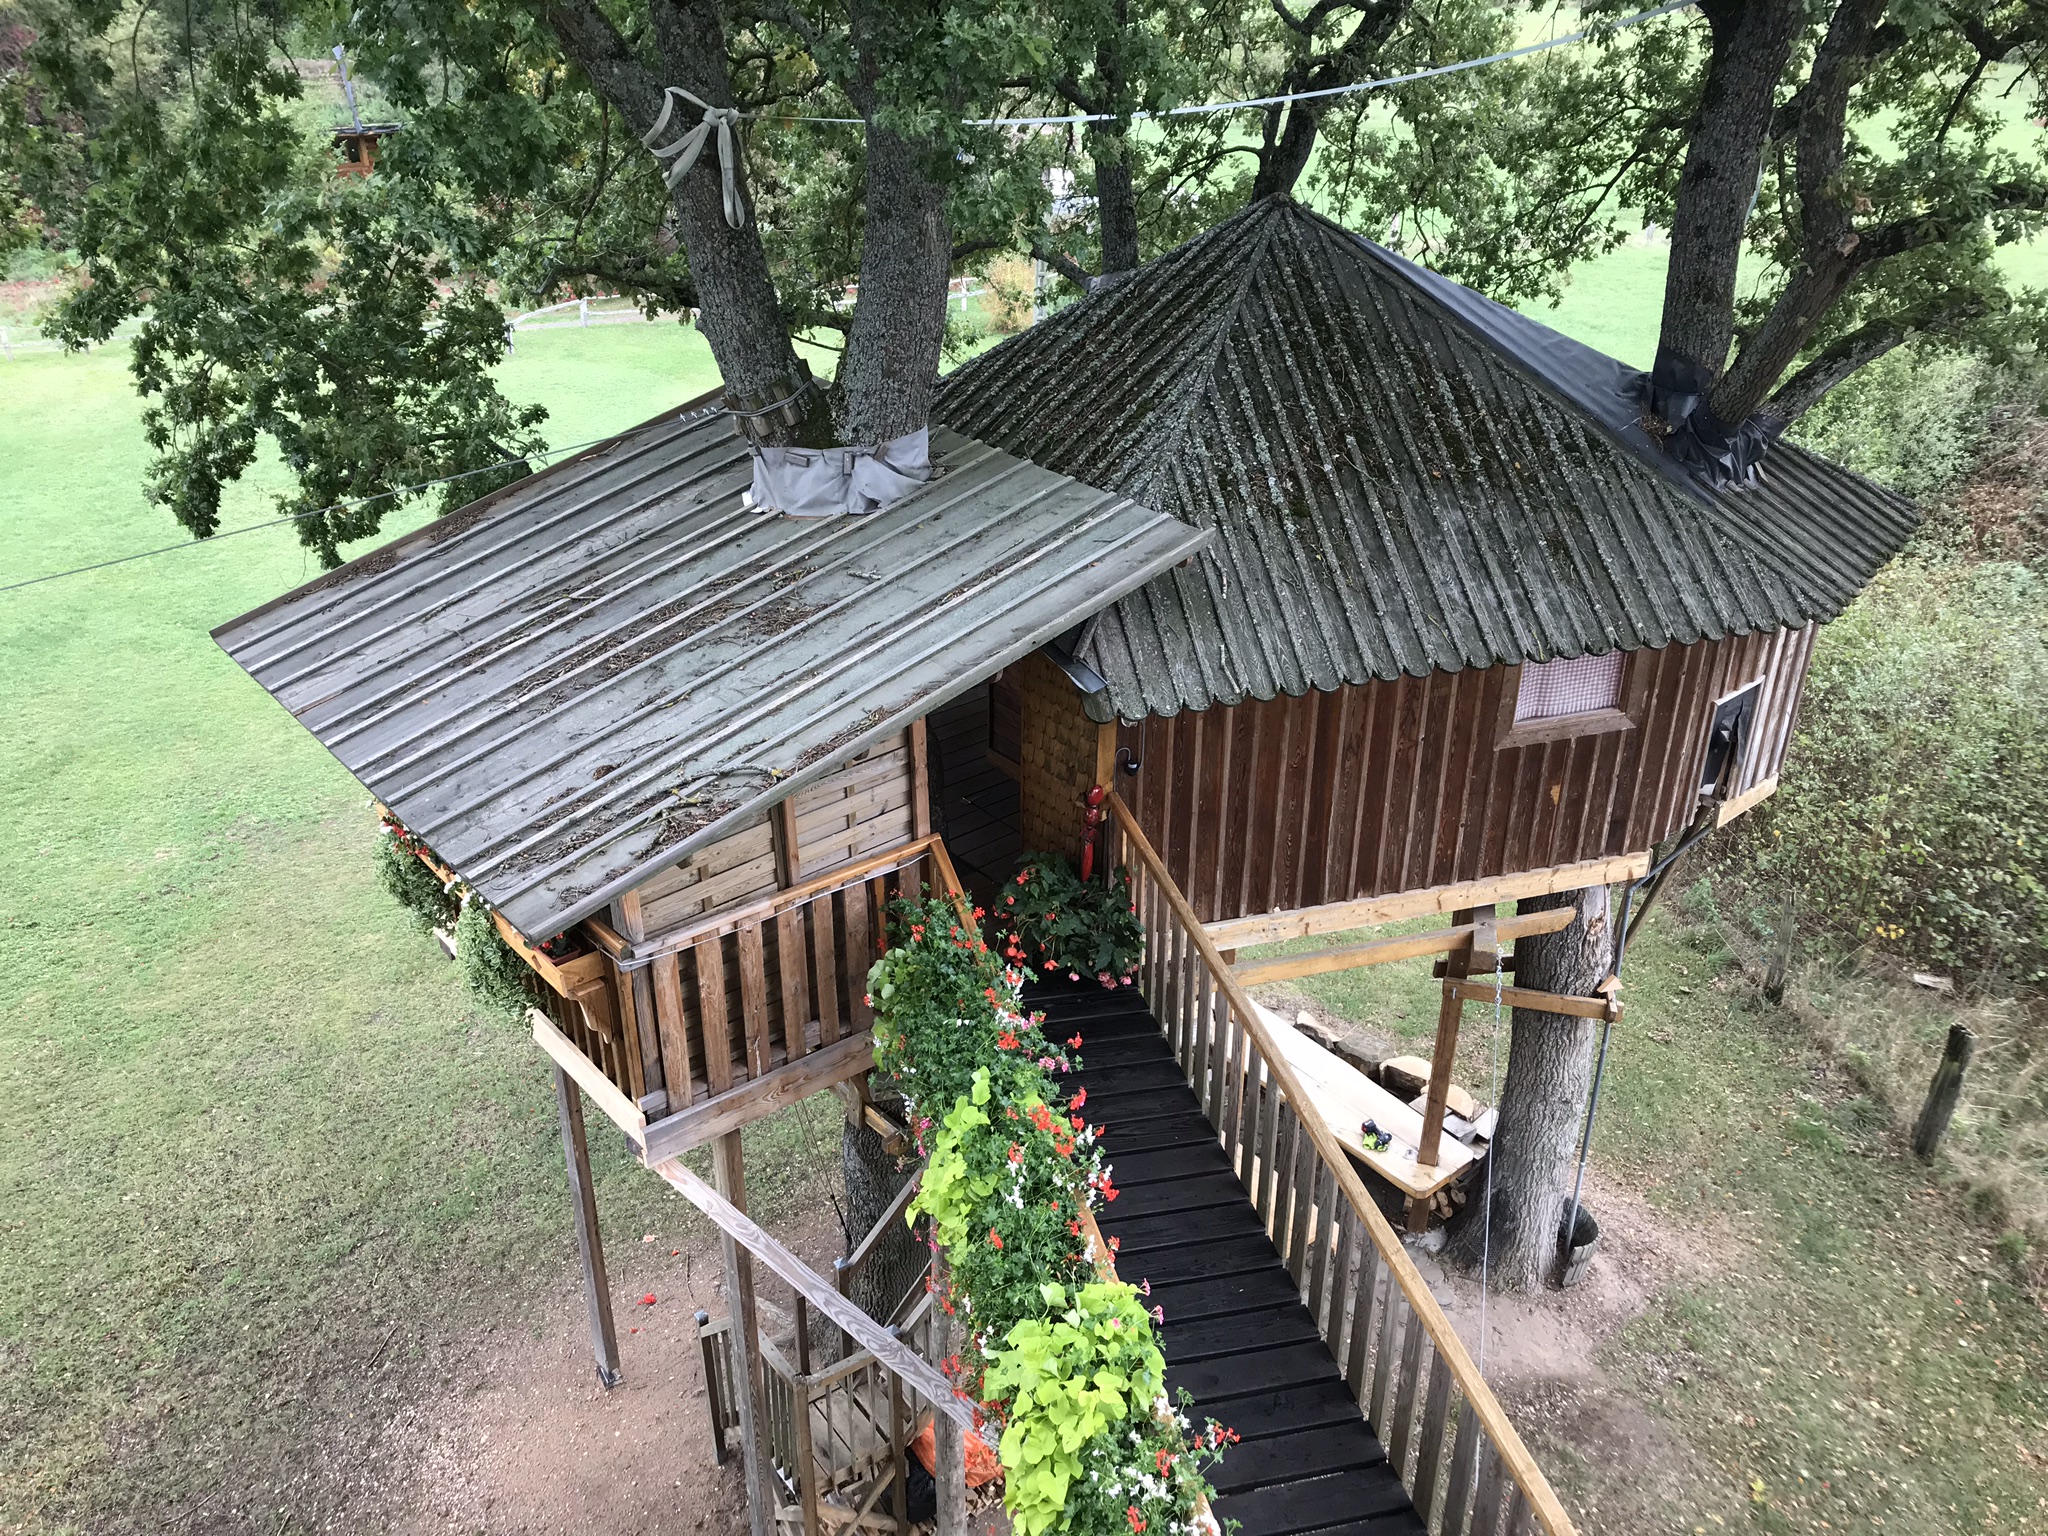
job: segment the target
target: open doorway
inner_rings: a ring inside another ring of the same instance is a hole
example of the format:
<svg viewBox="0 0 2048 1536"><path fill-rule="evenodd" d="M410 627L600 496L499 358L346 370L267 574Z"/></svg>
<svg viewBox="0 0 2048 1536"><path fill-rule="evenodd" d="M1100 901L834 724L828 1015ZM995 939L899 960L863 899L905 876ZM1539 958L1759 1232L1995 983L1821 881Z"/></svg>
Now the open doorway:
<svg viewBox="0 0 2048 1536"><path fill-rule="evenodd" d="M1014 869L1021 851L1019 786L1017 777L1018 705L1015 692L1000 675L967 692L928 718L928 737L935 828L943 835L955 866L976 902L989 906L1001 884Z"/></svg>

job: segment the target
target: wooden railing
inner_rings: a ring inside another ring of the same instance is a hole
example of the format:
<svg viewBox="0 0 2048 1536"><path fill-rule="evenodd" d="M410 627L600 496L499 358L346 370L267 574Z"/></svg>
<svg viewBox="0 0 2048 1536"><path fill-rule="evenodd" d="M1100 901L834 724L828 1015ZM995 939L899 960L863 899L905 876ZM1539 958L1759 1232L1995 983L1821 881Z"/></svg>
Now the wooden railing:
<svg viewBox="0 0 2048 1536"><path fill-rule="evenodd" d="M850 1526L909 1534L907 1462L912 1442L931 1419L931 1404L870 1351L859 1347L826 1366L790 1362L776 1345L764 1338L765 1450L778 1495L777 1522L789 1536L822 1536ZM730 1453L725 1435L737 1428L729 1322L698 1315L708 1380L714 1383L713 1416L720 1460ZM928 1361L939 1346L932 1297L919 1290L891 1322L899 1341Z"/></svg>
<svg viewBox="0 0 2048 1536"><path fill-rule="evenodd" d="M925 836L643 941L628 940L602 921L588 920L579 929L594 950L564 968L522 945L521 952L549 990L533 1037L656 1162L714 1138L835 1082L864 1075L872 1061L872 1010L865 1000L865 977L877 954L888 900L924 880L936 886L951 873L937 836Z"/></svg>
<svg viewBox="0 0 2048 1536"><path fill-rule="evenodd" d="M1316 1111L1263 1020L1121 798L1110 794L1112 853L1131 870L1138 909L1147 937L1141 984L1185 1074L1296 1282L1311 1314L1428 1530L1443 1536L1519 1536L1538 1528L1550 1536L1573 1536L1575 1528L1331 1130Z"/></svg>
<svg viewBox="0 0 2048 1536"><path fill-rule="evenodd" d="M946 1351L947 1326L921 1283L913 1285L886 1324L876 1322L676 1160L654 1168L791 1289L796 1299L796 1363L765 1338L760 1341L762 1376L761 1448L776 1498L775 1523L784 1536L827 1536L851 1528L909 1533L906 1456L924 1423L935 1423L941 1536L964 1536L965 1435L975 1433L973 1408L956 1393L936 1365ZM722 1462L741 1421L730 1321L698 1316L716 1450ZM808 1316L814 1311L837 1329L846 1352L831 1364L812 1366ZM892 1206L882 1223L901 1221L905 1201ZM873 1251L875 1232L860 1247Z"/></svg>

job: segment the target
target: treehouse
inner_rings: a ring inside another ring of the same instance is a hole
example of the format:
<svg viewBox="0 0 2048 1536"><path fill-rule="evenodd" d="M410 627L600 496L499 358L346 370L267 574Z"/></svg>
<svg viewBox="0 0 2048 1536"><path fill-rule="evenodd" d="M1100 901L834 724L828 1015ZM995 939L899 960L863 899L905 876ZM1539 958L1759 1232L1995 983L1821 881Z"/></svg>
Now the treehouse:
<svg viewBox="0 0 2048 1536"><path fill-rule="evenodd" d="M537 978L532 1035L553 1066L599 1376L621 1370L587 1162L586 1099L724 1233L729 1318L702 1322L714 1436L743 1454L756 1531L902 1530L914 1523L906 1448L931 1424L939 1530L962 1531L973 1422L937 1370L944 1330L921 1286L853 1305L907 1192L827 1279L746 1218L739 1128L807 1095L834 1088L850 1119L902 1137L864 1088L874 1058L866 980L893 891L995 892L1023 850L1082 853L1128 869L1147 944L1134 989L1044 982L1028 1000L1086 1039L1080 1081L1105 1116L1123 1197L1100 1216L1121 1270L1161 1296L1167 1379L1246 1437L1216 1475L1216 1512L1254 1535L1573 1529L1381 1211L1388 1189L1415 1205L1475 1156L1440 1141L1449 1052L1439 1048L1424 1109L1391 1150L1362 1146L1343 1075L1258 1009L1245 987L1281 973L1241 948L1440 911L1451 924L1309 966L1441 956L1451 1036L1471 965L1559 915L1495 913L1498 902L1645 877L1663 847L1739 816L1775 787L1814 636L1908 535L1910 508L1835 466L1779 443L1759 484L1716 489L1670 462L1643 426L1638 375L1284 201L1262 204L967 364L940 386L930 483L870 516L796 520L751 502L749 446L710 399L666 414L418 530L222 627L216 638L407 827L437 871L475 893ZM794 1338L764 1337L753 1288L757 1264L792 1291ZM1612 992L1534 1004L1614 1021ZM843 1346L831 1364L810 1355L817 1317ZM709 1184L678 1157L711 1146Z"/></svg>

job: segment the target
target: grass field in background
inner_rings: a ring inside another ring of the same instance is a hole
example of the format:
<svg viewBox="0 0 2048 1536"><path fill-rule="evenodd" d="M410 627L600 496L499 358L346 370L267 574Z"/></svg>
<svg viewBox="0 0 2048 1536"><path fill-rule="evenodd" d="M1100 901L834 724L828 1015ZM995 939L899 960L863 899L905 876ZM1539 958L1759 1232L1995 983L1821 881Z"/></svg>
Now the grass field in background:
<svg viewBox="0 0 2048 1536"><path fill-rule="evenodd" d="M473 1007L447 964L375 884L368 855L374 826L362 788L213 645L207 630L318 571L287 526L0 596L0 646L10 690L0 752L0 922L9 961L0 978L0 1453L0 1528L155 1530L214 1495L190 1530L304 1531L334 1514L321 1494L378 1454L370 1427L438 1377L473 1329L510 1325L567 1296L572 1252L550 1077L519 1024ZM146 455L123 349L0 363L0 583L174 541L180 533L139 494ZM555 441L583 441L648 417L713 382L702 338L671 324L523 336L504 376L513 394L550 404ZM599 1124L591 1134L606 1218L642 1232L690 1225ZM813 1164L783 1145L792 1128L768 1124L753 1191L773 1211ZM272 468L229 492L226 527L269 517Z"/></svg>

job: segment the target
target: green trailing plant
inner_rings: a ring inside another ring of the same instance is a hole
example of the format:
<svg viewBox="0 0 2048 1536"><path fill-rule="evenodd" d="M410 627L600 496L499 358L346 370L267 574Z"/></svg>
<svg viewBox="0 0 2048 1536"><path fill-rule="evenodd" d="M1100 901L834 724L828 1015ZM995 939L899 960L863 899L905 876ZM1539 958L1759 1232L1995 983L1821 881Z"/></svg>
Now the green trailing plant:
<svg viewBox="0 0 2048 1536"><path fill-rule="evenodd" d="M1107 987L1131 984L1143 955L1144 930L1136 912L1128 869L1118 865L1105 882L1083 881L1072 862L1056 855L1028 854L1023 867L1004 888L999 919L1011 926L1012 938L1004 945L1007 957L1049 975L1062 975L1074 982L1090 976Z"/></svg>
<svg viewBox="0 0 2048 1536"><path fill-rule="evenodd" d="M380 881L402 905L421 932L447 931L455 940L458 969L470 993L483 1006L522 1014L536 999L536 979L530 964L505 941L482 898L459 879L444 879L437 871L440 862L417 836L386 813L382 818L374 855ZM553 958L564 958L572 945L559 935L539 947Z"/></svg>
<svg viewBox="0 0 2048 1536"><path fill-rule="evenodd" d="M482 900L472 893L464 902L455 929L458 967L466 987L480 1004L522 1016L536 999L534 971L505 941Z"/></svg>
<svg viewBox="0 0 2048 1536"><path fill-rule="evenodd" d="M910 1218L928 1217L945 1278L935 1299L967 1326L966 1344L942 1365L1001 1427L1006 1504L1021 1536L1057 1529L1085 1536L1131 1536L1149 1530L1192 1533L1206 1488L1200 1472L1229 1436L1213 1424L1190 1442L1185 1419L1168 1411L1154 1322L1137 1289L1098 1273L1092 1212L1118 1194L1084 1110L1086 1090L1066 1094L1058 1080L1075 1067L1084 1039L1048 1040L1043 1019L1022 1007L1020 990L1029 973L992 952L975 926L942 900L920 900L891 907L891 947L869 972L869 999L875 1010L876 1064L900 1089L926 1170Z"/></svg>
<svg viewBox="0 0 2048 1536"><path fill-rule="evenodd" d="M401 905L419 931L453 930L461 910L461 898L419 857L424 845L397 821L384 817L381 823L373 857L380 883Z"/></svg>

